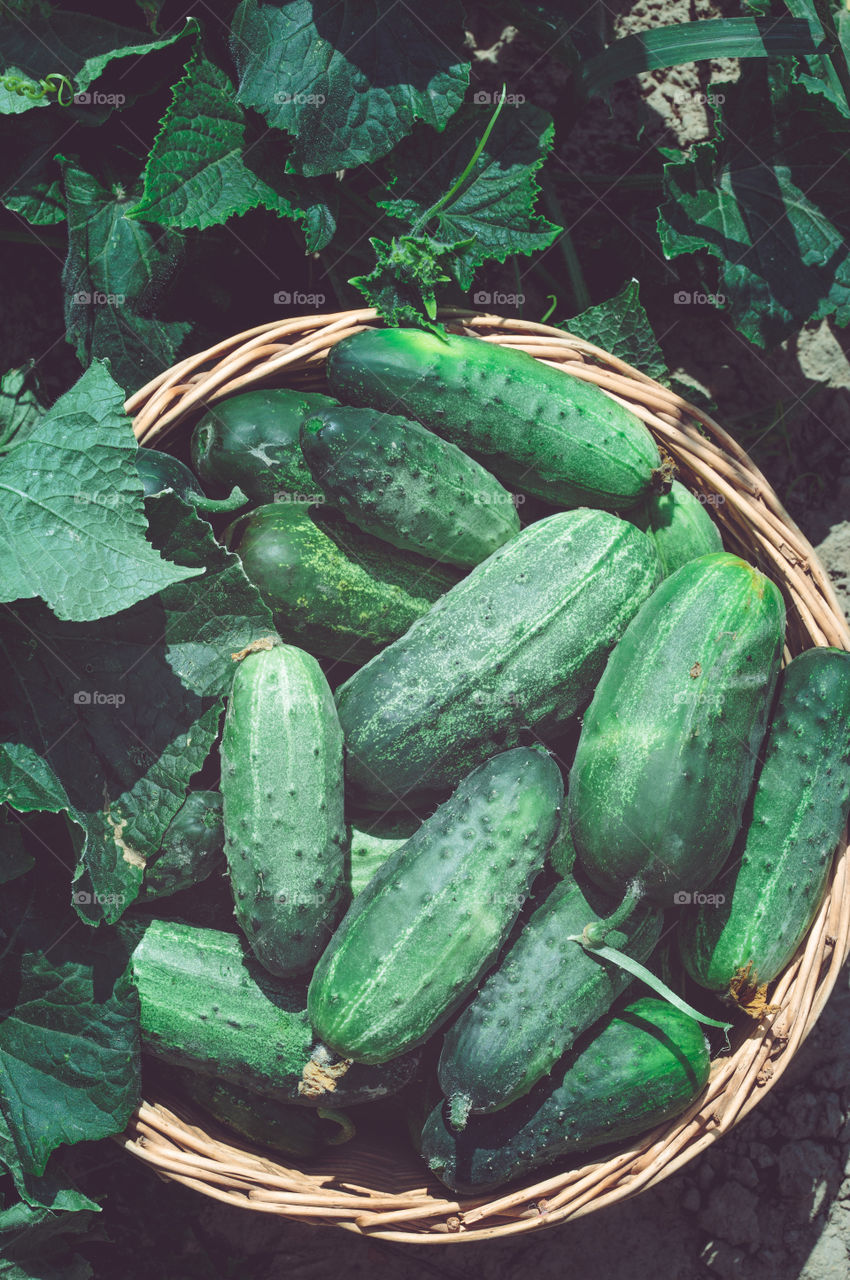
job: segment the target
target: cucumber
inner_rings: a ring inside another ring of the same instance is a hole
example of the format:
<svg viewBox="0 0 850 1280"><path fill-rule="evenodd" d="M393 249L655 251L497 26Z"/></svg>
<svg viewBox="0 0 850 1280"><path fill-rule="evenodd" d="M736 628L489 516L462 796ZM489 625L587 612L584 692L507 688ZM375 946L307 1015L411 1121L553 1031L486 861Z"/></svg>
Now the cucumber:
<svg viewBox="0 0 850 1280"><path fill-rule="evenodd" d="M280 1153L309 1159L318 1155L329 1145L337 1145L350 1139L354 1132L353 1125L343 1112L313 1108L284 1103L249 1089L184 1069L164 1068L159 1064L156 1081L169 1087L180 1097L184 1096L215 1118L219 1123L252 1142L272 1149Z"/></svg>
<svg viewBox="0 0 850 1280"><path fill-rule="evenodd" d="M306 418L334 405L335 401L323 394L285 389L260 389L239 394L210 407L196 425L191 438L190 449L193 468L202 481L217 490L227 491L237 484L253 503L267 503L284 496L293 501L315 500L316 488L302 454L300 444L300 429Z"/></svg>
<svg viewBox="0 0 850 1280"><path fill-rule="evenodd" d="M403 406L404 412L474 456L510 488L538 496L559 507L585 505L617 510L636 503L663 479L658 447L640 419L591 383L585 383L520 351L476 338L398 328L360 331L333 346L328 357L327 374L332 393L347 403L392 412Z"/></svg>
<svg viewBox="0 0 850 1280"><path fill-rule="evenodd" d="M383 1067L369 1067L339 1062L326 1045L317 1044L306 1011L307 982L274 978L256 962L244 939L233 933L166 920L131 921L125 917L117 927L130 952L129 972L139 995L142 1050L159 1061L229 1082L281 1101L306 1106L354 1106L397 1092L413 1078L421 1061L418 1049Z"/></svg>
<svg viewBox="0 0 850 1280"><path fill-rule="evenodd" d="M165 831L160 848L145 868L142 889L137 899L139 903L171 895L201 882L217 870L224 870L224 835L221 793L216 791L194 791L188 793L183 804Z"/></svg>
<svg viewBox="0 0 850 1280"><path fill-rule="evenodd" d="M449 1018L497 956L543 863L558 822L563 786L559 769L544 750L522 747L499 755L471 773L444 804L387 860L352 904L315 969L308 992L308 1012L319 1039L344 1056L365 1063L383 1063L422 1043Z"/></svg>
<svg viewBox="0 0 850 1280"><path fill-rule="evenodd" d="M552 1073L523 1098L496 1115L473 1117L464 1132L453 1131L447 1120L445 1103L435 1106L423 1128L420 1151L434 1174L451 1189L469 1194L489 1190L556 1160L640 1134L683 1112L702 1091L709 1077L709 1052L699 1024L662 999L646 998L635 1000L585 1037Z"/></svg>
<svg viewBox="0 0 850 1280"><path fill-rule="evenodd" d="M689 562L664 581L632 620L611 656L585 716L569 780L569 817L579 863L599 886L621 896L634 876L654 899L672 906L676 894L699 892L708 885L725 862L739 828L767 723L782 651L786 608L778 588L757 570L738 557L722 551Z"/></svg>
<svg viewBox="0 0 850 1280"><path fill-rule="evenodd" d="M686 970L695 981L713 991L731 993L742 1003L756 988L773 980L792 958L809 927L822 898L834 850L844 828L850 806L850 654L834 648L814 648L799 654L784 670L762 755L763 761L745 820L727 869L710 885L711 895L720 899L714 906L693 904L684 910L679 933L679 951Z"/></svg>
<svg viewBox="0 0 850 1280"><path fill-rule="evenodd" d="M230 548L237 551L245 571L274 615L276 629L284 640L301 646L316 655L362 663L399 636L459 579L456 571L437 566L409 553L389 547L354 528L338 514L305 509L287 502L262 505L232 524L226 536Z"/></svg>
<svg viewBox="0 0 850 1280"><path fill-rule="evenodd" d="M452 1124L463 1129L468 1114L500 1110L528 1092L571 1047L580 1034L606 1014L611 1005L633 979L625 970L584 950L572 937L612 912L616 902L594 911L576 881L571 876L554 885L471 1001L446 1032L438 1068L441 1088L449 1101ZM662 911L640 902L607 935L605 941L642 963L647 959L661 935Z"/></svg>
<svg viewBox="0 0 850 1280"><path fill-rule="evenodd" d="M520 524L513 498L490 473L452 444L406 418L363 409L340 407L308 420L302 431L303 456L319 488L353 525L401 549L417 552L433 560L461 566L475 566L519 532Z"/></svg>
<svg viewBox="0 0 850 1280"><path fill-rule="evenodd" d="M565 880L573 872L576 856L575 847L569 825L567 808L565 805L557 834L549 850L547 857L549 865L556 875Z"/></svg>
<svg viewBox="0 0 850 1280"><path fill-rule="evenodd" d="M397 824L387 827L383 824L377 825L361 820L361 825L353 823L349 826L350 852L349 882L352 899L361 893L378 869L390 855L403 845L420 824L415 821Z"/></svg>
<svg viewBox="0 0 850 1280"><path fill-rule="evenodd" d="M653 538L656 544L665 577L669 576L684 564L703 555L723 551L721 534L705 505L679 481L675 481L667 494L655 494L629 512L628 518Z"/></svg>
<svg viewBox="0 0 850 1280"><path fill-rule="evenodd" d="M312 968L346 906L345 872L347 839L343 813L343 739L329 684L315 659L299 648L274 642L271 647L250 653L237 665L228 700L221 745L221 782L226 854L238 921L259 961L273 974L283 977Z"/></svg>
<svg viewBox="0 0 850 1280"><path fill-rule="evenodd" d="M228 497L218 500L206 496L191 471L178 459L169 454L150 448L140 446L135 457L136 468L143 486L144 497L151 497L170 488L184 501L190 504L203 514L230 513L246 505L247 501L246 495L238 488L232 487Z"/></svg>
<svg viewBox="0 0 850 1280"><path fill-rule="evenodd" d="M470 769L500 750L516 745L526 727L544 735L547 725L565 721L588 700L604 667L607 655L661 576L657 553L651 539L628 522L604 512L582 509L553 515L530 526L467 575L401 637L337 689L337 703L347 746L347 779L359 803L384 806L399 798L455 787Z"/></svg>

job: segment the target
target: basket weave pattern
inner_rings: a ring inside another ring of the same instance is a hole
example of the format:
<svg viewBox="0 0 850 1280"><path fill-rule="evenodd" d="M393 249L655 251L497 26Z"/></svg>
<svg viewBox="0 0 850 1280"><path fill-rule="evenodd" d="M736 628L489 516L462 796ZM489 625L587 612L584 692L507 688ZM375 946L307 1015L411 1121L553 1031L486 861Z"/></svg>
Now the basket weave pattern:
<svg viewBox="0 0 850 1280"><path fill-rule="evenodd" d="M615 1155L536 1180L529 1174L518 1188L477 1198L453 1199L413 1151L358 1139L302 1166L284 1163L226 1132L185 1102L143 1102L119 1141L162 1174L224 1202L313 1224L324 1223L389 1240L413 1243L460 1243L539 1230L634 1195L675 1172L744 1117L779 1077L819 1017L850 948L850 901L847 839L843 838L835 855L827 893L805 941L769 995L774 1009L757 1023L742 1016L731 1035L732 1052L716 1057L706 1089L684 1114L620 1148ZM704 412L608 352L552 326L447 308L438 317L454 331L520 349L600 388L638 414L676 465L683 483L710 502L727 546L757 565L782 588L788 611L786 658L813 646L831 645L850 650L850 634L824 567L767 482L738 444ZM372 308L268 322L175 365L126 401L139 443L161 447L178 430L192 426L200 411L223 397L259 386L323 387L324 362L332 345L361 328L379 323Z"/></svg>

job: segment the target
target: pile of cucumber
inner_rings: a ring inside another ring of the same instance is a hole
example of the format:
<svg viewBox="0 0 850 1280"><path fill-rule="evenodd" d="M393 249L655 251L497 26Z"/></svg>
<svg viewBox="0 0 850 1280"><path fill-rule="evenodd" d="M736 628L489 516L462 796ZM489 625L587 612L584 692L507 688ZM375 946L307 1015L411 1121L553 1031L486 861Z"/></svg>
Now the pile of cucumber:
<svg viewBox="0 0 850 1280"><path fill-rule="evenodd" d="M786 633L782 592L752 564L725 551L710 511L679 482L640 418L594 386L492 341L406 329L368 329L341 340L328 357L329 395L291 390L250 391L208 409L191 436L192 471L143 450L146 493L174 487L215 523L273 613L276 631L236 658L219 751L220 787L190 793L148 869L140 902L125 915L149 1072L252 1141L305 1159L352 1136L359 1108L390 1097L402 1100L412 1141L433 1173L454 1191L480 1193L545 1165L643 1133L689 1108L708 1081L711 1046L690 1004L764 1013L768 985L792 959L817 910L850 805L850 653L812 648L780 669Z"/></svg>

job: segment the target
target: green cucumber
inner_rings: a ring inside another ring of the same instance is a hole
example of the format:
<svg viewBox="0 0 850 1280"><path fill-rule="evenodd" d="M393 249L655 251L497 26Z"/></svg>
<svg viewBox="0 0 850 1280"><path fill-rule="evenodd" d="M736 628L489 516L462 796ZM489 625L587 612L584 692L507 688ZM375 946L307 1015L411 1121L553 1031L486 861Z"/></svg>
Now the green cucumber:
<svg viewBox="0 0 850 1280"><path fill-rule="evenodd" d="M559 881L540 904L472 1000L446 1032L439 1064L439 1083L449 1101L452 1124L463 1129L468 1114L500 1110L528 1092L545 1075L586 1029L604 1015L633 979L623 969L588 953L570 936L580 934L588 924L601 923L617 904L594 911L577 883L570 877ZM662 911L644 903L636 903L606 936L606 942L640 961L647 959L661 935Z"/></svg>
<svg viewBox="0 0 850 1280"><path fill-rule="evenodd" d="M309 987L308 1010L318 1037L342 1056L366 1063L383 1063L422 1043L449 1018L497 956L543 863L558 822L563 789L560 772L545 750L522 747L499 755L471 773L444 804L387 860L351 906L317 965Z"/></svg>
<svg viewBox="0 0 850 1280"><path fill-rule="evenodd" d="M767 723L784 641L785 606L778 588L760 572L736 556L721 551L690 562L664 581L638 612L612 654L585 716L569 782L569 817L579 863L599 886L621 896L634 876L654 899L672 906L676 894L703 891L725 862L740 825Z"/></svg>
<svg viewBox="0 0 850 1280"><path fill-rule="evenodd" d="M411 420L366 409L338 407L309 420L302 430L302 453L318 487L354 526L399 548L423 554L431 560L462 566L475 566L519 532L520 524L513 498L489 472L455 446Z"/></svg>
<svg viewBox="0 0 850 1280"><path fill-rule="evenodd" d="M265 503L285 497L292 501L315 501L315 486L300 449L300 432L303 422L310 416L334 405L335 401L323 394L285 389L259 389L239 394L209 407L194 429L190 447L193 468L203 482L224 492L237 484L253 503Z"/></svg>
<svg viewBox="0 0 850 1280"><path fill-rule="evenodd" d="M172 1089L178 1097L184 1096L215 1118L219 1123L252 1142L272 1149L280 1153L308 1159L321 1153L326 1147L350 1140L354 1133L353 1124L343 1112L313 1108L284 1103L252 1090L189 1070L176 1068L167 1069L158 1063L156 1083Z"/></svg>
<svg viewBox="0 0 850 1280"><path fill-rule="evenodd" d="M527 1095L496 1115L473 1117L465 1130L457 1132L448 1125L445 1103L434 1107L423 1129L420 1151L434 1174L452 1190L474 1194L497 1187L558 1159L637 1136L680 1114L700 1095L708 1079L710 1066L707 1042L698 1023L664 1001L652 997L633 1001L591 1033Z"/></svg>
<svg viewBox="0 0 850 1280"><path fill-rule="evenodd" d="M674 481L669 493L653 495L628 513L628 518L653 538L657 547L665 576L669 576L684 564L703 555L724 550L721 535L705 504L678 481Z"/></svg>
<svg viewBox="0 0 850 1280"><path fill-rule="evenodd" d="M327 1046L317 1043L306 1011L307 981L273 978L253 957L244 939L233 933L166 920L130 921L126 916L117 927L130 948L129 971L139 997L142 1050L159 1061L219 1079L282 1101L305 1106L354 1106L397 1092L414 1077L421 1057L418 1049L386 1066L370 1067L340 1062Z"/></svg>
<svg viewBox="0 0 850 1280"><path fill-rule="evenodd" d="M547 857L549 865L556 875L564 879L570 876L574 867L576 856L576 851L569 825L567 808L565 804L557 835L550 848Z"/></svg>
<svg viewBox="0 0 850 1280"><path fill-rule="evenodd" d="M376 825L362 818L360 824L352 823L349 828L350 844L349 884L352 898L361 893L381 865L402 845L407 841L419 825L418 821L396 823L387 828L384 824Z"/></svg>
<svg viewBox="0 0 850 1280"><path fill-rule="evenodd" d="M294 646L272 642L271 648L259 648L239 661L230 690L220 749L225 849L238 920L258 960L274 975L286 976L312 968L345 908L346 831L343 814L343 738L329 685L315 658Z"/></svg>
<svg viewBox="0 0 850 1280"><path fill-rule="evenodd" d="M221 793L216 791L194 791L188 793L183 804L165 831L160 848L146 866L141 891L137 899L139 903L171 895L201 882L218 869L224 870L224 835Z"/></svg>
<svg viewBox="0 0 850 1280"><path fill-rule="evenodd" d="M227 537L228 545L238 553L246 573L274 615L276 629L284 640L302 646L315 655L363 663L400 635L458 580L457 573L386 545L357 530L336 513L303 508L290 503L273 503L258 507L231 525Z"/></svg>
<svg viewBox="0 0 850 1280"><path fill-rule="evenodd" d="M679 933L680 956L688 973L699 984L713 991L729 993L744 1005L760 986L773 980L793 957L821 902L833 854L846 823L850 804L850 653L831 648L814 648L801 653L784 669L762 755L763 761L743 826L727 869L710 885L709 902L685 907Z"/></svg>
<svg viewBox="0 0 850 1280"><path fill-rule="evenodd" d="M471 572L401 637L337 689L337 702L347 746L347 779L359 803L385 806L395 799L454 787L469 770L496 752L515 745L527 727L543 735L547 726L568 720L589 698L613 646L659 579L660 568L653 541L628 522L602 511L583 509L553 515L531 525Z"/></svg>
<svg viewBox="0 0 850 1280"><path fill-rule="evenodd" d="M508 486L541 497L559 507L584 505L616 510L638 502L656 484L663 484L659 448L639 418L595 386L541 362L526 353L481 339L406 329L363 330L342 340L329 351L327 374L332 393L345 402L391 412L402 411L474 456Z"/></svg>

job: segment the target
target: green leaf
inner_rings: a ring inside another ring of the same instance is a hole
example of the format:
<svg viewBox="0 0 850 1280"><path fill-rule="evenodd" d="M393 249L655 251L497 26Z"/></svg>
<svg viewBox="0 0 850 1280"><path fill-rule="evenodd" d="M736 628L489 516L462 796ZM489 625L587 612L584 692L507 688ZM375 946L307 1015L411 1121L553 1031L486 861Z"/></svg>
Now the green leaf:
<svg viewBox="0 0 850 1280"><path fill-rule="evenodd" d="M53 74L65 75L72 81L75 94L84 94L114 60L138 58L148 53L167 48L186 37L197 37L199 27L195 18L187 18L182 28L168 35L153 38L145 32L112 23L92 14L55 10L45 5L30 12L24 21L4 5L0 23L0 47L3 51L3 75L17 75L34 84ZM56 102L56 94L34 99L8 91L0 85L0 114L16 114Z"/></svg>
<svg viewBox="0 0 850 1280"><path fill-rule="evenodd" d="M202 697L216 697L228 691L234 673L233 652L241 651L255 640L275 633L272 615L245 574L237 554L225 550L215 538L209 525L197 516L191 506L169 491L147 500L152 543L165 557L191 568L201 568L202 576L163 590L159 598L165 613L164 633L169 664L188 689Z"/></svg>
<svg viewBox="0 0 850 1280"><path fill-rule="evenodd" d="M458 246L440 245L428 237L402 236L388 244L377 238L369 238L378 259L375 268L368 274L351 278L349 282L363 294L368 304L377 308L380 316L392 325L421 322L423 314L433 321L436 315L436 285L450 282L451 276L447 274L448 257Z"/></svg>
<svg viewBox="0 0 850 1280"><path fill-rule="evenodd" d="M13 1146L14 1158L3 1157L18 1182L25 1175L43 1176L51 1153L61 1145L105 1137L122 1130L140 1099L139 1009L137 992L128 976L126 950L112 931L95 934L51 911L31 895L34 873L4 890L0 930L13 941L3 960L0 1006L0 1110Z"/></svg>
<svg viewBox="0 0 850 1280"><path fill-rule="evenodd" d="M30 115L25 123L15 117L0 115L0 200L5 207L20 215L33 225L51 225L65 220L65 205L59 169L53 158L60 140L68 131L68 117L58 111Z"/></svg>
<svg viewBox="0 0 850 1280"><path fill-rule="evenodd" d="M0 377L0 453L5 451L24 440L37 425L45 413L42 401L42 391L35 362L31 360L27 365L9 371Z"/></svg>
<svg viewBox="0 0 850 1280"><path fill-rule="evenodd" d="M49 1160L46 1173L40 1178L27 1177L25 1181L27 1200L21 1199L0 1210L0 1251L6 1260L28 1261L36 1255L41 1263L45 1255L68 1247L65 1237L86 1234L90 1229L100 1206L62 1177L61 1157L64 1153L59 1151ZM11 1152L11 1135L0 1114L0 1151Z"/></svg>
<svg viewBox="0 0 850 1280"><path fill-rule="evenodd" d="M645 310L640 301L638 280L632 279L612 299L591 307L559 326L573 334L595 344L627 362L658 381L666 383L670 377L663 354L654 334Z"/></svg>
<svg viewBox="0 0 850 1280"><path fill-rule="evenodd" d="M440 132L461 103L469 80L469 63L463 56L461 10L449 0L432 0L421 18L410 5L390 0L283 0L282 4L243 0L235 12L231 30L231 51L239 72L239 101L260 111L271 125L293 136L293 148L287 167L290 172L317 175L369 163L387 154L420 119Z"/></svg>
<svg viewBox="0 0 850 1280"><path fill-rule="evenodd" d="M836 45L828 54L814 55L800 58L795 78L811 92L822 94L845 116L850 117L850 39L850 13L842 3L832 7L831 0L786 0L787 8L795 17L808 19L813 26L825 18L823 24L828 35L834 37Z"/></svg>
<svg viewBox="0 0 850 1280"><path fill-rule="evenodd" d="M217 698L200 698L185 687L169 664L165 638L167 615L156 596L109 618L87 623L62 622L41 604L27 603L0 612L0 655L6 674L0 717L0 738L24 745L48 760L73 807L74 826L67 841L51 851L56 862L66 864L76 912L90 923L117 919L138 893L146 860L159 849L164 830L182 804L192 775L202 767L218 732L221 704Z"/></svg>
<svg viewBox="0 0 850 1280"><path fill-rule="evenodd" d="M504 262L512 254L528 254L551 245L561 229L534 212L539 189L535 175L551 148L555 132L550 115L528 103L504 107L470 175L445 207L418 230L427 232L436 243L456 248L446 265L463 291L471 287L475 269L489 259ZM442 138L421 131L393 153L393 190L404 193L377 202L389 215L414 227L455 183L471 159L488 121L480 106L467 106L457 113Z"/></svg>
<svg viewBox="0 0 850 1280"><path fill-rule="evenodd" d="M47 762L30 748L18 743L0 743L0 802L8 804L18 812L48 812L57 813L71 810L71 804L64 788Z"/></svg>
<svg viewBox="0 0 850 1280"><path fill-rule="evenodd" d="M197 227L202 229L259 206L285 217L304 216L295 182L284 174L285 156L275 157L267 142L250 141L246 113L236 100L234 89L226 74L197 51L188 65L185 77L174 87L172 100L147 161L142 199L127 215L132 218L146 217L150 221L181 228Z"/></svg>
<svg viewBox="0 0 850 1280"><path fill-rule="evenodd" d="M174 363L177 349L190 330L188 323L162 319L162 298L176 271L183 252L183 240L177 231L164 231L127 216L135 201L133 194L120 187L108 192L99 182L72 162L61 157L68 213L69 249L63 273L66 334L84 367L96 358L109 358L114 375L129 393Z"/></svg>
<svg viewBox="0 0 850 1280"><path fill-rule="evenodd" d="M21 824L12 816L8 806L1 806L0 811L0 886L28 872L34 864L33 857L24 846Z"/></svg>
<svg viewBox="0 0 850 1280"><path fill-rule="evenodd" d="M29 436L0 461L0 600L10 601L41 596L62 619L81 621L112 615L172 583L194 575L198 571L169 564L146 542L141 482L131 462L137 446L122 406L123 393L103 366L95 364L60 398Z"/></svg>
<svg viewBox="0 0 850 1280"><path fill-rule="evenodd" d="M662 69L687 63L729 57L745 59L779 55L816 53L825 49L827 42L819 23L789 18L745 17L706 19L652 28L620 38L601 53L583 63L577 81L578 89L587 97L603 93L614 84L644 71Z"/></svg>
<svg viewBox="0 0 850 1280"><path fill-rule="evenodd" d="M719 260L718 295L725 300L737 328L753 343L767 348L783 340L808 320L833 315L839 325L850 323L850 257L846 247L850 236L848 123L825 98L809 94L802 85L787 84L787 73L778 68L768 75L749 75L737 83L712 86L718 120L714 139L696 146L688 159L664 165L665 202L659 212L659 232L666 257L706 250Z"/></svg>

